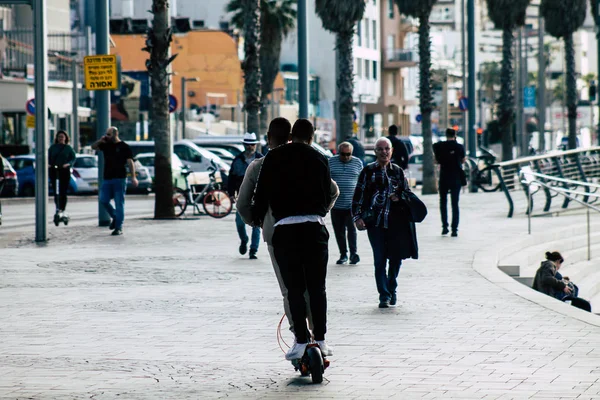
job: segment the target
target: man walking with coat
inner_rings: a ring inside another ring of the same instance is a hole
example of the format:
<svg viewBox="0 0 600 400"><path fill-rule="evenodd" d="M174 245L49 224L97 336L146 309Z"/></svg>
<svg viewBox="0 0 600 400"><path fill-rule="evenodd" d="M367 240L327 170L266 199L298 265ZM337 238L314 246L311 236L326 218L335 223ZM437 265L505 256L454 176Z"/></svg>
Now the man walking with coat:
<svg viewBox="0 0 600 400"><path fill-rule="evenodd" d="M239 191L248 167L254 160L262 158L262 154L256 151L258 141L255 133L245 133L243 141L245 151L236 156L232 162L230 173L228 179L228 190L229 194L232 198L236 198ZM249 239L246 230L246 226L238 211L236 214L236 227L241 242L239 248L240 255L246 254ZM258 250L260 239L260 227L253 227L252 229L249 259L257 259L256 254Z"/></svg>

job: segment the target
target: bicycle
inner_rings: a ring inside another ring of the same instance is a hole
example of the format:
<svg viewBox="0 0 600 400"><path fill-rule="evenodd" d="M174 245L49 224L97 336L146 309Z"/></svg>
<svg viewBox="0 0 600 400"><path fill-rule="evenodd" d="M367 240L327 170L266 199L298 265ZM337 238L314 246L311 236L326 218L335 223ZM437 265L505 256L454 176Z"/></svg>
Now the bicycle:
<svg viewBox="0 0 600 400"><path fill-rule="evenodd" d="M485 192L494 192L500 189L501 184L496 175L494 164L496 160L496 155L489 150L482 147L480 147L481 155L474 159L470 158L464 163L463 168L465 170L467 177L472 180L473 184ZM479 166L483 163L482 167Z"/></svg>
<svg viewBox="0 0 600 400"><path fill-rule="evenodd" d="M182 169L182 174L185 179L186 189L176 188L173 195L173 202L175 209L175 215L178 217L184 214L189 204L194 207L194 214L201 214L200 204L202 204L205 213L214 218L223 218L230 214L232 210L233 203L227 193L219 189L219 185L216 180L217 167L213 160L211 160L211 165L208 169L210 182L199 192L195 192L194 186L190 186L188 180L188 176L194 172L187 166Z"/></svg>

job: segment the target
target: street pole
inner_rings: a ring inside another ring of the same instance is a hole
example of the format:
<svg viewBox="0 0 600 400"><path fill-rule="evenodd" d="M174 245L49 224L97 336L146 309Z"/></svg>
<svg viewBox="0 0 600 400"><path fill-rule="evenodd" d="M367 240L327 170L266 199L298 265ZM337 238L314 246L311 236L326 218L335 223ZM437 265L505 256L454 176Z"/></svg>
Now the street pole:
<svg viewBox="0 0 600 400"><path fill-rule="evenodd" d="M476 125L476 114L475 91L475 79L476 75L475 64L475 0L468 0L468 60L469 64L468 83L468 136L468 148L470 157L475 158L477 149L475 125Z"/></svg>
<svg viewBox="0 0 600 400"><path fill-rule="evenodd" d="M185 77L182 77L181 80L181 128L182 126L181 133L181 139L185 139L186 123L186 81Z"/></svg>
<svg viewBox="0 0 600 400"><path fill-rule="evenodd" d="M299 89L299 118L308 118L308 102L309 98L308 69L308 36L307 13L307 0L298 0L297 8L298 18L298 67Z"/></svg>
<svg viewBox="0 0 600 400"><path fill-rule="evenodd" d="M540 11L538 19L538 48L539 46L538 55L538 130L539 134L538 143L538 152L544 153L546 148L545 135L546 107L545 101L546 95L545 75L546 67L546 63L544 43L544 34L545 32L544 19Z"/></svg>
<svg viewBox="0 0 600 400"><path fill-rule="evenodd" d="M595 4L597 4L596 16L595 20L599 21L596 25L597 50L597 57L598 71L597 69L598 82L597 87L600 88L600 0ZM599 124L597 132L597 144L600 145L600 118L599 119ZM600 116L600 93L597 93L598 100L599 116Z"/></svg>
<svg viewBox="0 0 600 400"><path fill-rule="evenodd" d="M518 28L517 50L515 59L516 61L516 72L515 76L516 80L516 144L519 156L524 156L522 153L522 136L521 138L523 107L523 99L522 64L522 28Z"/></svg>
<svg viewBox="0 0 600 400"><path fill-rule="evenodd" d="M75 153L79 152L80 142L79 144L80 136L79 128L78 111L79 100L78 85L78 75L77 60L73 58L72 65L72 80L73 84L72 99L72 135L71 133L73 146Z"/></svg>
<svg viewBox="0 0 600 400"><path fill-rule="evenodd" d="M528 31L527 27L523 27L522 29L524 33L524 54L525 55L521 54L522 60L521 64L522 82L523 90L529 86L528 71ZM525 110L523 107L522 122L521 128L522 130L522 152L523 156L529 156L529 136L527 130L527 115ZM524 108L524 102L523 105Z"/></svg>
<svg viewBox="0 0 600 400"><path fill-rule="evenodd" d="M467 51L466 44L465 19L465 0L461 0L461 29L462 51L462 95L466 96L467 87L466 68L466 55ZM463 111L463 134L467 140L467 113Z"/></svg>
<svg viewBox="0 0 600 400"><path fill-rule="evenodd" d="M105 55L109 54L109 13L107 0L96 0L95 6L96 20L96 55ZM110 92L107 90L96 90L94 96L97 122L96 127L96 136L98 140L103 136L109 127L110 121ZM100 195L98 198L98 222L99 226L109 226L111 220L110 216L104 207L100 202ZM98 152L98 180L100 189L103 183L104 161L103 151Z"/></svg>
<svg viewBox="0 0 600 400"><path fill-rule="evenodd" d="M47 158L48 140L48 118L46 100L48 64L47 51L47 0L33 0L34 45L34 61L35 69L34 73L35 111L35 158L36 162L35 175L35 191L36 225L35 242L45 242L47 238L47 209L48 187L48 162Z"/></svg>

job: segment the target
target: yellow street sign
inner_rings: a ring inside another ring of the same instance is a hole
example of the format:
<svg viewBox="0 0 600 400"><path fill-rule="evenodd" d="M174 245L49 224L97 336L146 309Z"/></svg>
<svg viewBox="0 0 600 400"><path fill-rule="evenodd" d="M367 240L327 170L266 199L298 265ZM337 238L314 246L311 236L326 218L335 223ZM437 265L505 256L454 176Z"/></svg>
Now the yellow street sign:
<svg viewBox="0 0 600 400"><path fill-rule="evenodd" d="M96 55L94 56L88 56L84 57L84 66L85 86L86 90L115 90L119 88L117 65L117 59L116 55Z"/></svg>
<svg viewBox="0 0 600 400"><path fill-rule="evenodd" d="M31 115L27 115L26 118L26 127L29 128L35 128L35 116Z"/></svg>

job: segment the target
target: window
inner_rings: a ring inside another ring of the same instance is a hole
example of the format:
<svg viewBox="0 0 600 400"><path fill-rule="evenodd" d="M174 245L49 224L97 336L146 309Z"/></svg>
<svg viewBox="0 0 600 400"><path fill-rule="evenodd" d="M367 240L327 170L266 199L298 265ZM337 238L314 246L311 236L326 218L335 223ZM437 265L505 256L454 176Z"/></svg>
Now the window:
<svg viewBox="0 0 600 400"><path fill-rule="evenodd" d="M370 79L370 65L371 65L369 60L365 60L365 73L364 77L367 79Z"/></svg>
<svg viewBox="0 0 600 400"><path fill-rule="evenodd" d="M362 46L362 20L357 23L357 45L358 47Z"/></svg>
<svg viewBox="0 0 600 400"><path fill-rule="evenodd" d="M75 168L96 168L99 166L98 165L96 157L78 157L75 162L74 165Z"/></svg>
<svg viewBox="0 0 600 400"><path fill-rule="evenodd" d="M362 59L358 58L356 59L357 63L357 76L358 78L362 78Z"/></svg>
<svg viewBox="0 0 600 400"><path fill-rule="evenodd" d="M396 90L397 72L393 72L387 75L387 92L388 96L395 96L396 94Z"/></svg>
<svg viewBox="0 0 600 400"><path fill-rule="evenodd" d="M372 22L372 36L373 48L376 49L377 49L377 22L378 21L374 20Z"/></svg>
<svg viewBox="0 0 600 400"><path fill-rule="evenodd" d="M378 65L377 61L372 61L372 74L373 80L377 80L378 72Z"/></svg>
<svg viewBox="0 0 600 400"><path fill-rule="evenodd" d="M394 0L388 0L388 17L391 19L395 18L394 17Z"/></svg>
<svg viewBox="0 0 600 400"><path fill-rule="evenodd" d="M365 19L365 29L364 33L365 39L365 46L363 47L369 48L370 46L369 26L369 20L367 19Z"/></svg>

